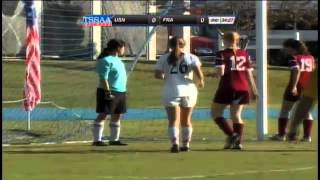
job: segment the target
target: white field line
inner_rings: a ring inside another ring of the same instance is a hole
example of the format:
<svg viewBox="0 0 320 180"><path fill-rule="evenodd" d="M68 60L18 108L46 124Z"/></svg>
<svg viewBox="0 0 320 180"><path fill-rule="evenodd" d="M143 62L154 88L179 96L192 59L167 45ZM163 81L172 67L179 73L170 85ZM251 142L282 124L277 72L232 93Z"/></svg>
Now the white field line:
<svg viewBox="0 0 320 180"><path fill-rule="evenodd" d="M170 180L189 179L197 179L212 178L220 176L231 176L242 175L251 174L268 173L272 173L289 172L293 172L310 170L315 168L315 166L311 166L307 167L303 167L288 169L281 169L261 170L252 170L237 172L222 173L218 174L206 175L202 175L186 176L166 177L157 177L137 176L98 176L97 179L112 179L116 178L135 179L159 179Z"/></svg>
<svg viewBox="0 0 320 180"><path fill-rule="evenodd" d="M93 141L91 140L87 140L85 141L72 141L58 142L60 143L56 142L50 142L38 143L22 144L2 144L3 147L7 147L22 146L26 146L41 145L59 144L81 144L90 143Z"/></svg>

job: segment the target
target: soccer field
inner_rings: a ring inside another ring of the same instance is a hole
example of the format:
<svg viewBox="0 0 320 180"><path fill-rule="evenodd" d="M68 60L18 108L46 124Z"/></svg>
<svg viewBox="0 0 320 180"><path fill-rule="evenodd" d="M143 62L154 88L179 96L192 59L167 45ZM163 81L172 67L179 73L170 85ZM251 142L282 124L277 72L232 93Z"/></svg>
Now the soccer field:
<svg viewBox="0 0 320 180"><path fill-rule="evenodd" d="M84 107L95 108L95 103L96 87L98 82L95 70L95 61L90 61L43 61L42 64L42 101L53 101L62 106L70 108L79 107ZM162 84L161 80L155 80L153 74L154 64L138 63L128 80L128 99L130 108L140 108L161 107L160 101ZM24 85L24 75L25 69L23 60L18 62L2 62L3 68L3 100L14 100L22 98L22 92ZM268 72L268 103L270 107L279 107L280 105L283 93L288 82L289 74L289 70L274 70L270 69ZM206 108L210 107L212 99L218 84L218 79L207 76L214 71L213 67L207 66L202 68L205 74L205 88L199 90L199 94L197 107ZM4 107L16 107L18 104L4 104ZM130 61L127 65L130 66Z"/></svg>
<svg viewBox="0 0 320 180"><path fill-rule="evenodd" d="M118 180L134 179L139 180L148 179L152 180L171 179L195 179L244 180L312 180L317 178L317 121L315 122L312 143L303 143L293 144L267 141L261 142L256 141L256 128L254 120L246 120L244 150L240 152L222 150L224 142L223 134L211 120L194 120L194 132L191 152L175 154L169 153L169 143L167 139L166 119L148 121L136 120L122 121L122 138L129 143L129 147L92 147L89 143L85 144L26 145L17 145L3 148L4 154L4 179L9 180L27 179L32 180L85 180L114 179ZM42 68L43 80L42 84L43 96L43 101L53 101L62 106L70 108L95 108L95 88L98 81L94 72L94 62L42 62ZM143 108L160 107L161 83L153 78L152 64L138 64L128 81L128 96L130 108ZM10 100L21 99L22 95L24 68L23 62L3 62L3 100ZM289 74L287 70L270 70L268 75L269 91L269 106L278 108ZM206 88L200 90L198 107L206 108L210 107L211 99L217 85L217 79L206 77ZM34 121L33 127L46 131L53 123L49 121L38 122ZM61 123L56 125L54 129L61 130L57 134L70 130L67 125L69 122L55 121ZM8 128L12 122L15 128L21 128L25 127L6 119L3 124ZM269 132L274 133L276 128L274 119L269 120ZM4 108L21 107L21 104L4 104ZM91 138L90 130L80 138L86 139ZM207 75L212 69L205 66L204 70ZM108 128L105 128L105 134L108 135ZM45 107L48 105L41 105L38 107Z"/></svg>
<svg viewBox="0 0 320 180"><path fill-rule="evenodd" d="M19 146L4 147L4 179L11 180L27 179L32 180L85 180L114 179L118 180L135 179L139 180L148 179L152 180L171 179L198 179L203 180L207 179L230 180L315 180L317 176L317 129L314 128L312 143L289 144L288 142L256 142L255 124L249 120L246 124L244 150L240 152L222 149L224 143L222 134L212 122L208 121L194 121L194 140L191 152L175 154L169 153L169 143L166 139L166 122L162 121L146 124L144 130L136 124L140 122L123 122L123 136L125 141L130 143L128 147L93 147L88 144L70 144ZM139 136L139 131L148 137L158 137L157 140L133 140L129 138L135 134ZM269 123L271 131L275 130L275 122Z"/></svg>
<svg viewBox="0 0 320 180"><path fill-rule="evenodd" d="M312 180L317 178L317 129L314 128L312 143L305 143L291 144L287 142L256 141L256 130L254 121L250 120L246 121L245 131L244 150L240 152L228 150L222 150L224 143L222 133L211 120L197 120L193 122L194 128L193 141L191 145L192 152L175 154L169 153L170 144L167 139L166 130L167 125L166 120L142 121L132 121L122 121L122 139L130 145L126 147L92 147L90 143L80 144L25 145L3 146L4 168L4 179L8 180L31 179L29 180L58 179L62 180L113 179L119 180L142 179L158 180L165 179L208 179L231 180L270 180L301 180L305 179ZM75 137L78 141L91 139L90 130L89 133L81 134L81 137ZM275 132L275 120L269 122L269 132ZM34 122L32 127L36 128L39 122ZM51 127L40 123L40 127ZM109 135L107 127L104 134ZM60 126L65 130L69 129L65 126ZM313 125L317 127L317 122ZM42 128L42 132L47 130ZM62 134L58 131L57 135Z"/></svg>

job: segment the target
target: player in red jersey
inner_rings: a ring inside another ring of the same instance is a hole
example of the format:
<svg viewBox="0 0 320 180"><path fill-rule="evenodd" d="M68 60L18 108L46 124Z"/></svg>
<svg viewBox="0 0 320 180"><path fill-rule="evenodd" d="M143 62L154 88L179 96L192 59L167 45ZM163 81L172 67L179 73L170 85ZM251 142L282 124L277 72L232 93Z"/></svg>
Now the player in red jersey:
<svg viewBox="0 0 320 180"><path fill-rule="evenodd" d="M219 127L227 136L226 143L224 149L242 149L242 140L244 124L243 120L241 118L241 113L244 105L250 103L250 95L254 100L257 96L257 92L256 87L252 73L253 68L251 66L250 58L248 52L238 48L240 37L238 33L234 32L224 34L223 41L226 49L218 52L216 63L217 74L220 78L220 82L213 101L211 113L212 113L212 118ZM227 121L223 116L224 109L230 104L230 113L233 124L233 128L229 125Z"/></svg>
<svg viewBox="0 0 320 180"><path fill-rule="evenodd" d="M288 39L283 43L284 50L293 58L289 62L289 66L291 70L290 79L288 84L284 93L282 105L278 121L278 133L272 136L270 140L285 141L286 139L286 132L287 126L289 119L289 114L298 100L299 100L306 85L310 80L311 75L315 68L315 61L313 56L309 53L307 48L303 42L293 39ZM304 136L302 141L311 142L312 117L310 112L307 118L306 116L303 122ZM290 139L290 141L295 141L295 139Z"/></svg>

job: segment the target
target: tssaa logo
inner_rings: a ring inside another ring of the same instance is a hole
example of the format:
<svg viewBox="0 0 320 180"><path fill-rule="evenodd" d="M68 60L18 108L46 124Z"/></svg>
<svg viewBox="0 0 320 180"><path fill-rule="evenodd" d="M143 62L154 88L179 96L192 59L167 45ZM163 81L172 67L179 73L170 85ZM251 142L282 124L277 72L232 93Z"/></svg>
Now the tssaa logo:
<svg viewBox="0 0 320 180"><path fill-rule="evenodd" d="M81 23L84 26L110 26L108 27L112 26L112 16L108 15L90 15L88 16L83 16Z"/></svg>

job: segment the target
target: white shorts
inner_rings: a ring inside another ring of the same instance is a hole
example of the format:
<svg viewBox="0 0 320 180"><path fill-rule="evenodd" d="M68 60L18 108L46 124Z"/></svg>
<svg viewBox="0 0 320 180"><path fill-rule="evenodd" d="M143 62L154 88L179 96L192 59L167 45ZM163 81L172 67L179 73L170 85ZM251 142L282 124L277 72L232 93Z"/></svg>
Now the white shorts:
<svg viewBox="0 0 320 180"><path fill-rule="evenodd" d="M162 100L162 104L166 107L180 106L185 107L194 107L196 105L197 101L197 95L191 95L193 96L176 97L164 97Z"/></svg>

